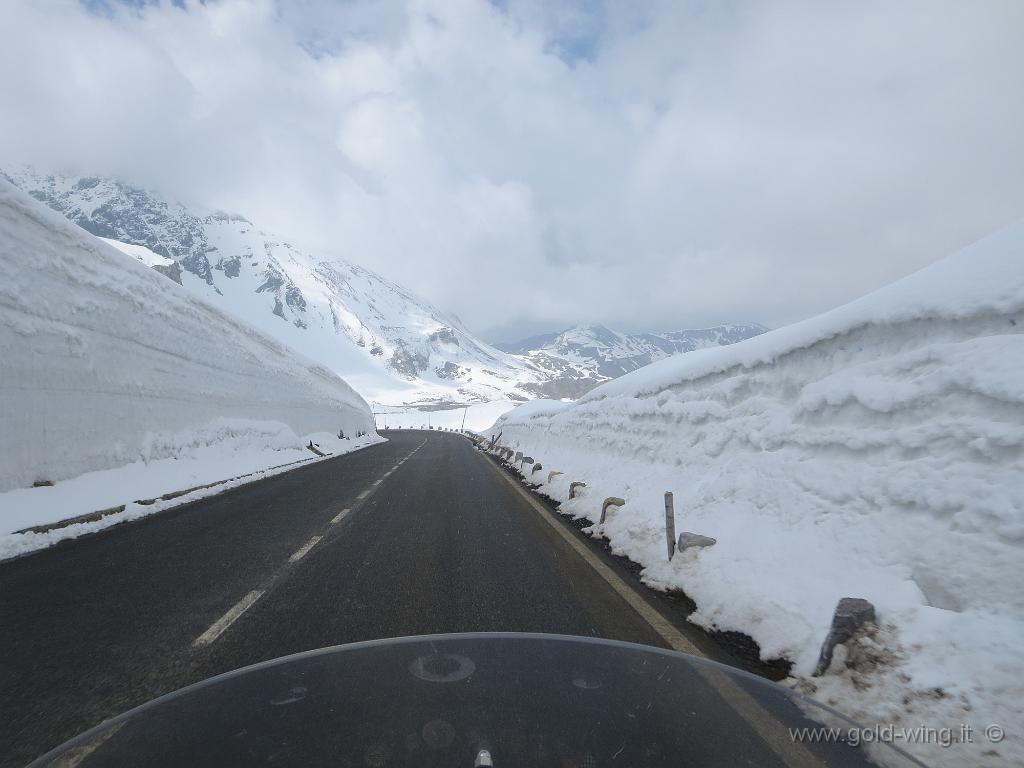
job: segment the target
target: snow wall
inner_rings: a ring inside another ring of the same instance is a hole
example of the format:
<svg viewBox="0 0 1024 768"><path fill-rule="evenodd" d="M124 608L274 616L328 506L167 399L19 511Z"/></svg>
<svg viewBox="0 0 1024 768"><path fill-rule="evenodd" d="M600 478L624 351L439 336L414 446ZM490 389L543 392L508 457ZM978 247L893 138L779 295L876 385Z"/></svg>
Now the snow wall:
<svg viewBox="0 0 1024 768"><path fill-rule="evenodd" d="M598 521L603 498L618 495L628 502L593 531L608 538L613 549L644 565L644 579L656 586L683 588L698 604L692 620L709 628L746 632L760 644L763 658L789 657L798 676L810 675L840 597L865 597L874 603L896 659L854 685L829 689L823 679L817 692L856 718L889 721L914 710L900 701L918 701L943 723L983 715L1024 724L1024 588L1024 228L1021 222L879 291L823 315L731 346L698 351L662 361L603 385L574 404L532 402L511 411L484 434L543 463L540 490L561 502L561 512ZM717 537L716 546L666 556L663 492L674 491L677 529ZM587 482L581 497L567 501L571 481ZM926 754L929 759L965 758L965 754ZM565 473L546 483L549 470Z"/></svg>
<svg viewBox="0 0 1024 768"><path fill-rule="evenodd" d="M0 371L0 490L27 486L38 480L61 480L91 471L172 455L178 441L194 439L195 433L222 433L223 419L283 423L295 433L373 431L373 419L367 404L340 377L187 292L170 280L99 240L0 179Z"/></svg>

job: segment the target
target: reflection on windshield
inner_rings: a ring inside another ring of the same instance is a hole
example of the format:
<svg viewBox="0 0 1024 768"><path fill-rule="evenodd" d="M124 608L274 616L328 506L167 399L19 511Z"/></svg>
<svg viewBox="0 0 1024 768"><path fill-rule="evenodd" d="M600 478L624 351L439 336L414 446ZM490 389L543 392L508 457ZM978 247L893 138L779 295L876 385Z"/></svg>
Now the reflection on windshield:
<svg viewBox="0 0 1024 768"><path fill-rule="evenodd" d="M159 699L95 729L38 761L37 765L60 765L69 757L84 766L127 765L463 766L483 765L620 766L714 766L871 765L866 754L848 745L803 743L797 735L820 724L810 720L842 722L837 714L761 679L704 660L633 644L561 636L510 634L438 635L358 644L296 655L224 675ZM886 765L914 765L893 749L871 755Z"/></svg>

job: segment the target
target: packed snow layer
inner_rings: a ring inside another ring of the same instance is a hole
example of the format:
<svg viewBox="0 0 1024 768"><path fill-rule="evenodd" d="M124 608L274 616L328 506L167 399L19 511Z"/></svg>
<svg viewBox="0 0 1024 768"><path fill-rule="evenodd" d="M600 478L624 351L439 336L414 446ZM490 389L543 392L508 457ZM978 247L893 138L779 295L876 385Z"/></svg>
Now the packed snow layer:
<svg viewBox="0 0 1024 768"><path fill-rule="evenodd" d="M535 418L548 417L560 412L569 406L571 401L567 401L543 399L537 399L522 404L515 408L511 415L511 421L521 428L524 424L528 424ZM499 418L483 430L488 436L497 437L507 419ZM509 413L505 412L502 417Z"/></svg>
<svg viewBox="0 0 1024 768"><path fill-rule="evenodd" d="M572 480L588 483L581 498L563 502L561 511L597 521L604 497L621 495L628 503L595 528L619 552L643 564L648 583L682 587L699 606L692 619L706 627L746 632L760 644L763 658L787 657L800 677L810 676L837 601L844 596L867 598L876 605L886 646L883 662L856 673L835 664L812 693L862 721L957 727L963 721L978 728L977 743L954 749L904 744L931 763L993 765L1024 759L1020 736L992 745L980 734L987 724L1001 724L1008 734L1024 734L1024 392L1024 222L860 300L813 319L736 344L665 360L601 386L575 404L546 411L533 405L510 412L487 433L503 432L502 444L527 453L561 475L541 490L563 500ZM719 542L707 550L688 550L667 561L662 493L674 491L678 529L714 536Z"/></svg>
<svg viewBox="0 0 1024 768"><path fill-rule="evenodd" d="M0 493L0 559L15 556L163 510L310 463L323 460L384 441L375 433L340 440L336 434L320 433L298 436L282 423L221 420L202 430L152 436L141 459L125 466L86 473L49 487L21 488ZM17 533L27 528L46 525L124 505L124 510L93 521L77 523L43 532ZM159 498L191 489L198 489L167 501ZM304 447L311 442L326 456L320 457ZM158 498L156 503L137 503ZM218 484L209 488L196 488L214 483Z"/></svg>
<svg viewBox="0 0 1024 768"><path fill-rule="evenodd" d="M0 179L0 257L5 277L0 283L0 359L4 360L0 389L0 490L29 486L36 481L60 481L86 473L166 457L156 436L208 429L220 418L282 423L295 434L373 431L373 418L365 402L335 374L206 303L149 268L95 238Z"/></svg>

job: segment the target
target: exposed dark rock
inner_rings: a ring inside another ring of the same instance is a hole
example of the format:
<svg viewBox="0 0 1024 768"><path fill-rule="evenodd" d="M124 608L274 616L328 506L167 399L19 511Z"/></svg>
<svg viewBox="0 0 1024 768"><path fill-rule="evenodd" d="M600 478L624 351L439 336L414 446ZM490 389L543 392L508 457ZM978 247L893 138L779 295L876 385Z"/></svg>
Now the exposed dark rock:
<svg viewBox="0 0 1024 768"><path fill-rule="evenodd" d="M289 281L285 293L285 303L295 312L305 312L307 306L305 298L300 289Z"/></svg>
<svg viewBox="0 0 1024 768"><path fill-rule="evenodd" d="M240 273L241 257L237 255L226 259L220 259L216 265L216 269L223 271L224 275L229 278L233 278L238 277Z"/></svg>
<svg viewBox="0 0 1024 768"><path fill-rule="evenodd" d="M715 538L691 532L683 532L679 534L677 545L678 551L683 551L690 548L706 548L714 545L718 542Z"/></svg>
<svg viewBox="0 0 1024 768"><path fill-rule="evenodd" d="M418 352L410 352L403 343L399 343L394 351L388 365L396 372L409 379L413 379L429 365L429 361L426 356Z"/></svg>
<svg viewBox="0 0 1024 768"><path fill-rule="evenodd" d="M831 662L835 646L847 642L859 630L867 625L876 625L876 613L873 604L865 599L844 597L840 599L834 613L830 630L823 644L814 675L819 676L827 670Z"/></svg>
<svg viewBox="0 0 1024 768"><path fill-rule="evenodd" d="M153 266L152 268L159 273L167 277L182 286L182 272L180 264L172 261L170 264L162 265L158 264Z"/></svg>
<svg viewBox="0 0 1024 768"><path fill-rule="evenodd" d="M435 372L439 378L446 379L454 379L458 378L460 367L451 361L446 361L443 366L435 367Z"/></svg>
<svg viewBox="0 0 1024 768"><path fill-rule="evenodd" d="M459 347L459 341L452 329L447 327L438 330L428 336L428 340L433 343L439 343L452 344Z"/></svg>
<svg viewBox="0 0 1024 768"><path fill-rule="evenodd" d="M284 283L284 279L282 275L273 268L268 268L265 273L265 281L256 289L256 293L269 292L277 293Z"/></svg>

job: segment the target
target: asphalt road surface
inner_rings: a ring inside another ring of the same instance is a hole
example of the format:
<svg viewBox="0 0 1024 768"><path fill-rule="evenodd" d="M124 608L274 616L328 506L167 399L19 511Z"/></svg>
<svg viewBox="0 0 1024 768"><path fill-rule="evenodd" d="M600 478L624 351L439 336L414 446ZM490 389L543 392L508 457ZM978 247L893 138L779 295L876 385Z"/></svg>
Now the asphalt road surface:
<svg viewBox="0 0 1024 768"><path fill-rule="evenodd" d="M581 553L579 535L534 504L495 464L459 435L435 432L391 431L387 443L314 464L0 564L0 765L22 765L80 732L145 701L222 672L304 650L378 638L471 631L543 632L609 638L668 648L665 626L696 644L706 655L729 661L696 632L670 615L653 594L641 595L614 585ZM756 753L766 733L738 717L730 732L747 732ZM763 765L805 764L803 750L790 760L765 747Z"/></svg>

